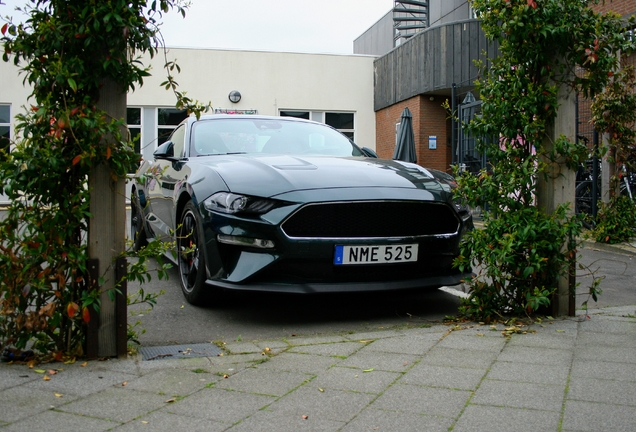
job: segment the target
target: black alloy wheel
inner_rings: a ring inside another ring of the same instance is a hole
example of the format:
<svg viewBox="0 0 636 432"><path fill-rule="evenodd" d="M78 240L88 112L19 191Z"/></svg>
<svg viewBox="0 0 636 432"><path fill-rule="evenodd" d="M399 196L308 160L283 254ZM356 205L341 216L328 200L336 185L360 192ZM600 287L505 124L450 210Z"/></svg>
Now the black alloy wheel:
<svg viewBox="0 0 636 432"><path fill-rule="evenodd" d="M136 191L133 191L131 199L131 220L130 233L133 244L133 250L137 251L148 244L147 235L143 218L143 213Z"/></svg>
<svg viewBox="0 0 636 432"><path fill-rule="evenodd" d="M205 286L206 274L204 244L203 234L197 211L193 203L189 201L185 207L180 220L180 225L177 236L178 264L182 291L186 299L190 304L199 305L205 304L208 296L208 291Z"/></svg>

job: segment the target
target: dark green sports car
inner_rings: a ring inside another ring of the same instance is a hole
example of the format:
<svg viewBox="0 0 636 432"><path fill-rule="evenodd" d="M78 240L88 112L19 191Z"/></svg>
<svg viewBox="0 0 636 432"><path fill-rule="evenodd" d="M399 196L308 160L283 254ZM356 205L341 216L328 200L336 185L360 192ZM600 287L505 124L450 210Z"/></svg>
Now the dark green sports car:
<svg viewBox="0 0 636 432"><path fill-rule="evenodd" d="M253 290L298 293L338 292L431 288L459 284L468 274L453 269L452 260L458 255L460 238L473 225L468 209L454 203L450 187L419 165L367 156L373 153L355 146L345 135L324 124L284 117L215 115L186 119L156 151L152 161L144 161L135 176L132 192L132 236L138 249L152 237L175 242L182 290L189 303L198 304L214 299L213 292L219 289Z"/></svg>

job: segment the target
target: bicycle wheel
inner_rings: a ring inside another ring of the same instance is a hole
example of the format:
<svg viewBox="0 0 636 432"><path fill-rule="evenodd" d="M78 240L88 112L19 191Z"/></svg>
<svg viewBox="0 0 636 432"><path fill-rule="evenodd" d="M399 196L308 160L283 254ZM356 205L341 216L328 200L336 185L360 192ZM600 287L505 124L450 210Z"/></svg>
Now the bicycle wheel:
<svg viewBox="0 0 636 432"><path fill-rule="evenodd" d="M577 215L583 215L583 226L589 229L593 228L595 224L594 217L592 210L592 201L593 197L592 184L591 180L582 181L576 188L575 193L575 211Z"/></svg>

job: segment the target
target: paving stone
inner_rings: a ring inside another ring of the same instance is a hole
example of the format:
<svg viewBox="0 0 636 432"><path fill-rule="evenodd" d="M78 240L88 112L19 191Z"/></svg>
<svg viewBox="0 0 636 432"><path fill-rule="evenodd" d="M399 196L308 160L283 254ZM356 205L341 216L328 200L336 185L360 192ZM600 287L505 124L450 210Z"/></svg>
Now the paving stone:
<svg viewBox="0 0 636 432"><path fill-rule="evenodd" d="M596 432L599 431L618 431L633 432L636 424L636 410L622 406L579 401L568 400L565 405L565 410L562 425L563 430L582 431Z"/></svg>
<svg viewBox="0 0 636 432"><path fill-rule="evenodd" d="M163 408L162 411L187 417L207 419L222 422L226 427L243 419L264 408L276 400L275 397L238 392L215 388L209 388L200 391Z"/></svg>
<svg viewBox="0 0 636 432"><path fill-rule="evenodd" d="M216 364L223 364L228 363L231 358L231 363L237 363L240 361L235 357L239 357L243 358L243 356L229 356L225 357L215 357L213 358L203 357L172 359L168 358L146 361L139 360L137 364L140 375L161 369L172 369L191 370L199 368L208 368Z"/></svg>
<svg viewBox="0 0 636 432"><path fill-rule="evenodd" d="M632 319L604 319L601 317L594 316L594 319L582 321L580 324L579 331L601 333L607 333L628 334L633 337L636 336L636 320Z"/></svg>
<svg viewBox="0 0 636 432"><path fill-rule="evenodd" d="M340 363L339 366L346 367L353 367L362 370L370 370L370 369L383 371L402 372L407 370L413 366L419 357L411 354L399 354L365 351L350 357Z"/></svg>
<svg viewBox="0 0 636 432"><path fill-rule="evenodd" d="M61 370L57 373L53 375L49 375L51 381L45 381L42 379L31 381L26 385L30 388L54 391L65 394L73 394L81 396L85 396L134 379L137 378L137 375L115 372L99 368L80 368L72 370ZM45 370L49 369L50 365L46 365Z"/></svg>
<svg viewBox="0 0 636 432"><path fill-rule="evenodd" d="M379 331L360 332L347 335L345 337L347 340L359 342L362 341L366 341L403 336L405 334L404 331L398 330L377 330Z"/></svg>
<svg viewBox="0 0 636 432"><path fill-rule="evenodd" d="M421 363L445 366L465 367L469 368L486 369L500 356L499 351L495 352L464 350L450 348L438 347L436 346L426 353L426 355L421 359Z"/></svg>
<svg viewBox="0 0 636 432"><path fill-rule="evenodd" d="M575 358L581 360L586 360L612 362L623 363L636 364L636 347L597 346L587 345L589 346L577 347L574 353Z"/></svg>
<svg viewBox="0 0 636 432"><path fill-rule="evenodd" d="M93 432L110 430L120 425L120 423L62 412L52 410L48 410L13 423L3 428L2 432L25 432L53 430L52 425L63 425L64 432L84 432L89 431Z"/></svg>
<svg viewBox="0 0 636 432"><path fill-rule="evenodd" d="M326 391L331 389L340 390L348 390L360 392L378 394L382 392L397 379L403 375L399 373L376 370L364 373L360 369L343 367L334 367L321 374L309 383L308 385L313 387L320 388Z"/></svg>
<svg viewBox="0 0 636 432"><path fill-rule="evenodd" d="M527 363L516 363L499 361L494 363L487 376L487 379L543 384L566 385L570 369L569 365L560 365L556 366L548 365L542 365Z"/></svg>
<svg viewBox="0 0 636 432"><path fill-rule="evenodd" d="M235 354L258 353L262 352L262 348L254 343L250 342L227 342L222 348L230 353Z"/></svg>
<svg viewBox="0 0 636 432"><path fill-rule="evenodd" d="M42 379L42 375L34 372L25 366L21 365L12 365L0 364L0 391L1 391L33 381L40 380Z"/></svg>
<svg viewBox="0 0 636 432"><path fill-rule="evenodd" d="M601 360L597 361L587 360L575 359L573 363L570 375L573 377L596 378L612 380L627 381L636 382L636 375L633 364L623 363L605 362Z"/></svg>
<svg viewBox="0 0 636 432"><path fill-rule="evenodd" d="M310 418L317 417L322 419L343 422L348 422L359 414L377 396L370 394L361 393L350 391L344 391L334 390L327 392L319 392L315 387L303 386L292 393L285 396L270 405L267 410L281 417L297 418L306 415Z"/></svg>
<svg viewBox="0 0 636 432"><path fill-rule="evenodd" d="M572 360L572 352L569 350L565 350L535 347L513 346L507 346L499 356L497 360L519 363L529 363L545 365L552 365L556 366L561 365L570 365Z"/></svg>
<svg viewBox="0 0 636 432"><path fill-rule="evenodd" d="M487 379L483 381L471 400L471 404L488 405L506 407L555 411L560 411L564 396L565 386L512 382Z"/></svg>
<svg viewBox="0 0 636 432"><path fill-rule="evenodd" d="M399 432L447 432L452 424L452 419L436 416L430 416L407 412L402 412L380 410L368 408L340 430L343 432L365 432L369 431L388 432L395 432L399 426Z"/></svg>
<svg viewBox="0 0 636 432"><path fill-rule="evenodd" d="M46 410L64 405L76 399L78 396L70 395L64 395L61 397L54 396L56 391L52 389L47 391L23 386L10 388L0 392L0 420L9 423L28 418Z"/></svg>
<svg viewBox="0 0 636 432"><path fill-rule="evenodd" d="M400 411L437 416L456 418L461 413L472 393L467 391L427 387L413 385L397 384L392 386L388 389L372 404L371 408L378 409L396 411Z"/></svg>
<svg viewBox="0 0 636 432"><path fill-rule="evenodd" d="M620 381L577 377L573 377L570 382L567 397L568 400L579 400L583 401L605 403L617 405L627 405L636 407L636 386L633 381ZM632 368L632 375L636 373ZM624 407L626 409L636 409Z"/></svg>
<svg viewBox="0 0 636 432"><path fill-rule="evenodd" d="M501 324L491 325L482 324L484 325L477 324L461 330L457 330L456 332L464 336L471 336L486 337L500 339L505 339L501 332L507 327Z"/></svg>
<svg viewBox="0 0 636 432"><path fill-rule="evenodd" d="M217 375L209 373L196 373L189 371L188 370L168 370L161 370L153 372L127 382L125 388L129 390L135 390L170 396L170 397L183 396L190 394L222 379Z"/></svg>
<svg viewBox="0 0 636 432"><path fill-rule="evenodd" d="M136 431L161 432L190 431L220 432L227 429L229 425L217 421L196 417L173 414L162 409L135 419L115 429L116 432ZM84 430L77 432L86 432L86 428Z"/></svg>
<svg viewBox="0 0 636 432"><path fill-rule="evenodd" d="M316 375L325 371L331 367L342 362L343 359L327 356L297 353L284 352L269 359L269 360L258 365L258 370L265 370L269 369L285 371L293 371Z"/></svg>
<svg viewBox="0 0 636 432"><path fill-rule="evenodd" d="M264 410L258 412L229 429L233 432L239 432L243 431L250 432L261 430L266 430L263 425L273 425L268 429L274 431L279 432L316 431L314 432L339 431L346 423L332 420L315 415L306 415L306 419L301 415L290 416L285 413Z"/></svg>
<svg viewBox="0 0 636 432"><path fill-rule="evenodd" d="M121 387L112 388L96 393L72 402L59 408L59 410L70 413L80 414L122 423L127 422L135 418L157 409L165 405L168 397L147 393L128 390Z"/></svg>
<svg viewBox="0 0 636 432"><path fill-rule="evenodd" d="M581 332L576 339L576 346L579 347L583 345L609 346L626 347L636 348L636 337L623 334L585 332Z"/></svg>
<svg viewBox="0 0 636 432"><path fill-rule="evenodd" d="M299 372L279 371L268 369L263 369L251 368L218 382L215 387L221 389L228 389L255 394L277 396L279 397L298 387L307 381L311 380L315 376Z"/></svg>
<svg viewBox="0 0 636 432"><path fill-rule="evenodd" d="M561 349L571 349L576 344L577 338L577 334L560 333L556 332L552 333L541 332L539 333L513 334L509 341L508 346L519 346L544 348Z"/></svg>
<svg viewBox="0 0 636 432"><path fill-rule="evenodd" d="M333 343L326 343L314 345L295 346L287 351L289 352L302 353L330 356L336 356L347 357L364 347L364 344L357 342L335 342Z"/></svg>
<svg viewBox="0 0 636 432"><path fill-rule="evenodd" d="M447 366L439 366L422 363L418 363L401 378L400 383L438 387L453 389L470 390L475 390L483 378L487 371L486 369L466 368L462 368Z"/></svg>
<svg viewBox="0 0 636 432"><path fill-rule="evenodd" d="M467 349L472 350L494 352L501 351L506 344L506 338L490 338L473 335L464 335L463 332L453 332L442 340L437 346L439 347L459 349Z"/></svg>
<svg viewBox="0 0 636 432"><path fill-rule="evenodd" d="M427 333L422 335L417 335L403 336L378 340L372 342L364 347L361 351L364 352L370 351L375 352L382 352L401 353L419 355L426 353L429 349L439 342L440 338L440 335L435 333Z"/></svg>
<svg viewBox="0 0 636 432"><path fill-rule="evenodd" d="M512 431L519 432L553 431L559 430L560 413L555 411L546 411L527 409L508 408L491 406L477 405L470 404L465 410L453 428L453 432L508 432Z"/></svg>
<svg viewBox="0 0 636 432"><path fill-rule="evenodd" d="M299 337L291 337L286 339L287 343L292 346L312 345L325 344L330 344L342 342L347 342L348 338L345 336L337 335L329 335L325 336Z"/></svg>

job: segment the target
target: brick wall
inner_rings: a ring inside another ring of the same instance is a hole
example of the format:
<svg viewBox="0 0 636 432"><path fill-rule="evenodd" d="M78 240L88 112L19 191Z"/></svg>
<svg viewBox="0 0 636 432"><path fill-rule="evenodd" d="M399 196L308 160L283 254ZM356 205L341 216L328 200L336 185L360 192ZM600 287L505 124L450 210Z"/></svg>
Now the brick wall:
<svg viewBox="0 0 636 432"><path fill-rule="evenodd" d="M417 159L419 165L431 168L449 172L451 157L450 132L450 122L447 118L447 112L440 106L445 99L437 96L431 101L430 96L422 95L406 100L376 112L376 151L381 158L391 159L395 148L396 132L395 125L400 122L401 114L405 107L409 108L413 117L413 125ZM429 136L437 136L437 150L429 150Z"/></svg>
<svg viewBox="0 0 636 432"><path fill-rule="evenodd" d="M597 5L591 5L592 9L597 12L601 13L605 13L611 11L618 13L620 15L629 15L636 12L636 0L605 0L605 4L600 3Z"/></svg>

